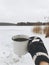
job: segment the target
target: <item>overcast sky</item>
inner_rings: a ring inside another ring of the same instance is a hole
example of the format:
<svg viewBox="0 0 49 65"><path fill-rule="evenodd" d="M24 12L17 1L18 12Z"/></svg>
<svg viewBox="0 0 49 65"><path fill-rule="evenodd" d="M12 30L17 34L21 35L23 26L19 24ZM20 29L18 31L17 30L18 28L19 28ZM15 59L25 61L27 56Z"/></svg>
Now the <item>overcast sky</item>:
<svg viewBox="0 0 49 65"><path fill-rule="evenodd" d="M12 22L16 23L17 22L22 22L20 21L24 22L31 21L32 22L33 21L37 22L35 21L44 21L44 17L49 17L49 0L0 0L0 22ZM45 21L47 20L46 18Z"/></svg>

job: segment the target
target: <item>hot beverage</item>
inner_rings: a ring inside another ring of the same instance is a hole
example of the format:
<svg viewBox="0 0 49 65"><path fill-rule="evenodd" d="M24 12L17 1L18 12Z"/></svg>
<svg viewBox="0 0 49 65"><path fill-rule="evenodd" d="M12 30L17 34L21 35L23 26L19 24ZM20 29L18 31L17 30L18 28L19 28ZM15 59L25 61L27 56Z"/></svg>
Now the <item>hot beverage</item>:
<svg viewBox="0 0 49 65"><path fill-rule="evenodd" d="M16 41L20 41L20 42L28 40L29 39L23 38L17 38L13 40Z"/></svg>
<svg viewBox="0 0 49 65"><path fill-rule="evenodd" d="M13 43L13 45L14 53L20 56L26 54L27 53L27 49L28 41L29 37L26 35L16 35L12 37Z"/></svg>

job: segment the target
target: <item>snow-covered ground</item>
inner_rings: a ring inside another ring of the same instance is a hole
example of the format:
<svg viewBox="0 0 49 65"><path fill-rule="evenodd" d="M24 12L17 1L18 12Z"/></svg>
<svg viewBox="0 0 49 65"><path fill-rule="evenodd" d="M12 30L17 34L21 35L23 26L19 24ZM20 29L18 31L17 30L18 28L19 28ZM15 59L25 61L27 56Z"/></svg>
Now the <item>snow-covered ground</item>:
<svg viewBox="0 0 49 65"><path fill-rule="evenodd" d="M34 26L0 26L0 64L3 65L14 65L16 61L17 61L19 57L15 54L14 54L13 50L13 46L12 41L13 43L12 38L12 36L19 34L21 35L22 34L28 35L29 37L32 36L37 36L41 37L48 51L49 54L49 38L45 38L45 35L44 34L40 35L42 34L36 34L32 32L32 30Z"/></svg>

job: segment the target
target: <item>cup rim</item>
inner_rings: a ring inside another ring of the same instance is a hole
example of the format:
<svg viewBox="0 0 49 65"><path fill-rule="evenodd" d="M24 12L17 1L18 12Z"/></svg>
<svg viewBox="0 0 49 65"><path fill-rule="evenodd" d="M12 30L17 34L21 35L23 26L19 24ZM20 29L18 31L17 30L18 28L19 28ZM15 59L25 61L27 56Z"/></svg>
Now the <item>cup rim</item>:
<svg viewBox="0 0 49 65"><path fill-rule="evenodd" d="M12 39L14 42L16 38L26 38L27 39L26 42L29 38L29 36L27 35L14 35L12 38ZM19 42L21 41L16 41ZM22 40L21 42L23 42Z"/></svg>

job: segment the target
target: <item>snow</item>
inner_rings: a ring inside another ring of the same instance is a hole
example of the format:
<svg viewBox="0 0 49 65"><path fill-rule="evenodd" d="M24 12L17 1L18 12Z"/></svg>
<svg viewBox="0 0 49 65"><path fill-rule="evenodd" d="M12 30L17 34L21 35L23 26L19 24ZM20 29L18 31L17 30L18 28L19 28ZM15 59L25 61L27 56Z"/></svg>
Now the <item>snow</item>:
<svg viewBox="0 0 49 65"><path fill-rule="evenodd" d="M23 34L30 36L28 37L35 36L39 36L43 41L47 49L47 50L49 54L49 38L45 38L45 35L44 34L40 35L42 34L36 34L32 32L33 26L0 26L0 65L34 65L34 63L29 53L26 54L20 58L17 54L15 54L13 50L13 46L12 41L13 43L12 38L12 36L20 34L20 35Z"/></svg>

